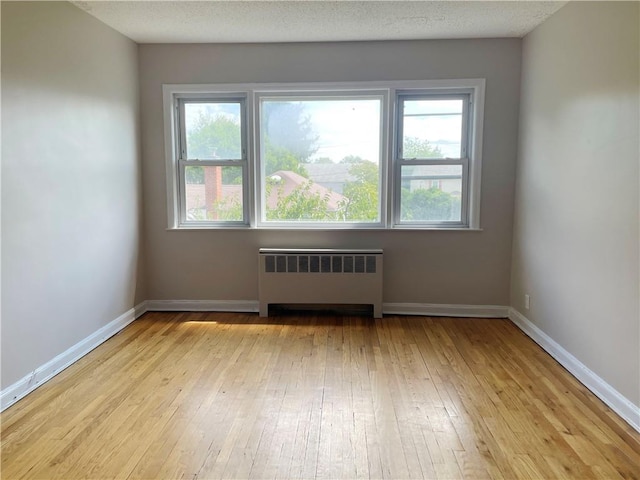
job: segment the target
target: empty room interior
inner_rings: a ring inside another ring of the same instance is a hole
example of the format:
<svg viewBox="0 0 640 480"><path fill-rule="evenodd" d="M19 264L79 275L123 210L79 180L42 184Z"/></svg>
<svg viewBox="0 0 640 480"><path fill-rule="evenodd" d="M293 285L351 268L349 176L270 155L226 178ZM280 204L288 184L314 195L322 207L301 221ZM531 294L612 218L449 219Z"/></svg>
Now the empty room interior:
<svg viewBox="0 0 640 480"><path fill-rule="evenodd" d="M640 2L331 1L61 2L1 1L1 472L4 479L262 478L640 479Z"/></svg>

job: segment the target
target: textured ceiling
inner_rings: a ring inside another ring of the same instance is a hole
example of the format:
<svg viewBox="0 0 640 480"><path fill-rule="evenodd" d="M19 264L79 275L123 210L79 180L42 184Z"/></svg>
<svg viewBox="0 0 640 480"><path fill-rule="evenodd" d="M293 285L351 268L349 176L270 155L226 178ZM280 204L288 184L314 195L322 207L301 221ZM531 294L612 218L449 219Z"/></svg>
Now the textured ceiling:
<svg viewBox="0 0 640 480"><path fill-rule="evenodd" d="M77 1L71 2L138 43L222 43L344 41L430 39L513 37L522 37L564 5L566 1L495 1L330 1L251 1L238 0L234 1Z"/></svg>

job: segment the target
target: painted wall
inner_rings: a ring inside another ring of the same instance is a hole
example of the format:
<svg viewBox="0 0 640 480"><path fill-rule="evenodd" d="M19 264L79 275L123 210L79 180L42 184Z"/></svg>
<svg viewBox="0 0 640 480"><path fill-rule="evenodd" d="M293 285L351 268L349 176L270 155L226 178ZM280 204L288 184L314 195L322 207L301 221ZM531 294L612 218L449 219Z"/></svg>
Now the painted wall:
<svg viewBox="0 0 640 480"><path fill-rule="evenodd" d="M129 310L147 295L138 287L141 231L137 45L67 2L2 2L2 354L2 388L12 384Z"/></svg>
<svg viewBox="0 0 640 480"><path fill-rule="evenodd" d="M314 247L385 248L384 302L485 305L508 305L509 297L513 204L520 76L520 39L478 40L337 43L333 44L140 45L140 60L144 204L147 233L148 297L152 299L257 300L257 251L259 247ZM481 220L482 232L406 231L281 231L275 230L215 231L167 231L165 160L163 133L162 83L201 83L399 80L470 78L487 78L482 181Z"/></svg>
<svg viewBox="0 0 640 480"><path fill-rule="evenodd" d="M640 406L639 160L640 156L639 5L635 2L572 2L524 38L519 153L514 234L511 305L628 399ZM523 300L527 292L531 297L530 310L524 309Z"/></svg>

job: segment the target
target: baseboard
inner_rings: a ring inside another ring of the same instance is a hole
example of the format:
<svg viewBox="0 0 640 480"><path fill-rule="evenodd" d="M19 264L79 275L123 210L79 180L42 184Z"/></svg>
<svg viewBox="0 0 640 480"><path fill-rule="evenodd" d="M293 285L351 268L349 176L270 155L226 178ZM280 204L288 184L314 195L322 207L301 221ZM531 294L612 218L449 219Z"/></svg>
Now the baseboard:
<svg viewBox="0 0 640 480"><path fill-rule="evenodd" d="M148 300L146 303L146 311L200 311L241 312L259 312L259 302L247 300Z"/></svg>
<svg viewBox="0 0 640 480"><path fill-rule="evenodd" d="M539 345L586 387L636 430L640 433L640 408L634 404L587 367L518 311L510 308L509 319L534 341Z"/></svg>
<svg viewBox="0 0 640 480"><path fill-rule="evenodd" d="M507 318L509 315L509 307L505 306L487 305L464 305L442 304L398 303L383 303L383 314L390 314L414 315L429 316L465 317L478 318Z"/></svg>
<svg viewBox="0 0 640 480"><path fill-rule="evenodd" d="M136 319L143 315L144 314L148 311L149 311L148 306L148 301L145 300L138 304L134 306L133 311L134 309L134 315Z"/></svg>
<svg viewBox="0 0 640 480"><path fill-rule="evenodd" d="M73 346L46 363L37 368L28 375L0 392L0 411L3 411L30 393L81 358L127 326L146 311L146 304L142 302Z"/></svg>

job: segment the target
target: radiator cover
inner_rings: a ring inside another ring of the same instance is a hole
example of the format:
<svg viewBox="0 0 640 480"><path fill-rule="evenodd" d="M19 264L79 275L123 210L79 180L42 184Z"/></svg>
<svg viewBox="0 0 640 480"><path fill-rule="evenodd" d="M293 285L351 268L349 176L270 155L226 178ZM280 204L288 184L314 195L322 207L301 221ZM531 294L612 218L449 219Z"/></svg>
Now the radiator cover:
<svg viewBox="0 0 640 480"><path fill-rule="evenodd" d="M379 249L307 249L261 248L259 252L259 309L261 317L267 317L269 304L333 304L372 305L375 318L382 318L382 295L383 251Z"/></svg>

